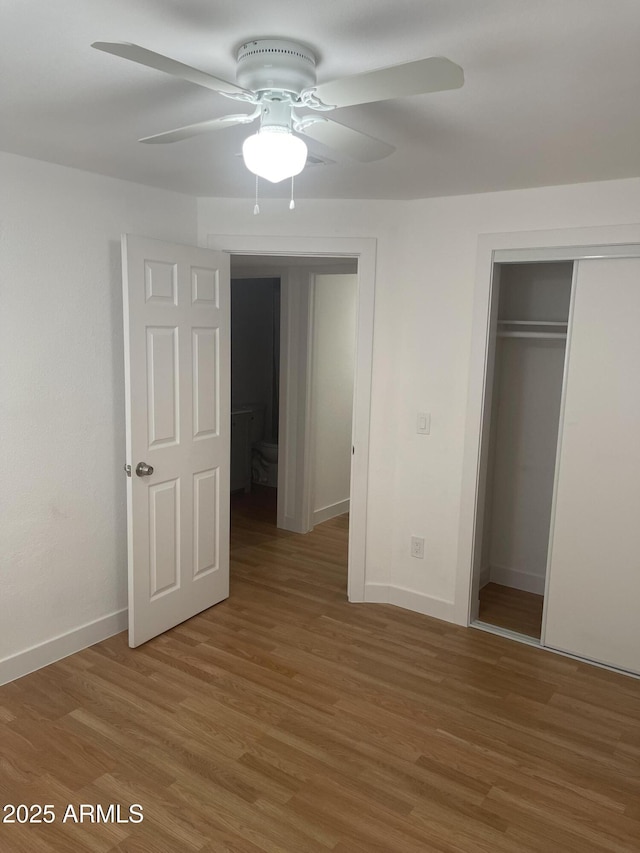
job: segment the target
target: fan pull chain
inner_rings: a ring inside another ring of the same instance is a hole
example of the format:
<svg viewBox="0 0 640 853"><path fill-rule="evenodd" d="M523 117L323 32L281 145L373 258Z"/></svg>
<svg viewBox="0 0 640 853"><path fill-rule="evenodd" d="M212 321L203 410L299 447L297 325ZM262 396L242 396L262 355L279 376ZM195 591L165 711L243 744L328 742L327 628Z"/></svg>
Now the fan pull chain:
<svg viewBox="0 0 640 853"><path fill-rule="evenodd" d="M294 194L294 178L292 175L291 180L291 199L289 205L289 209L294 211L295 207Z"/></svg>
<svg viewBox="0 0 640 853"><path fill-rule="evenodd" d="M258 183L259 179L256 174L255 191L255 203L253 211L254 215L258 215L260 213L260 209L258 201Z"/></svg>

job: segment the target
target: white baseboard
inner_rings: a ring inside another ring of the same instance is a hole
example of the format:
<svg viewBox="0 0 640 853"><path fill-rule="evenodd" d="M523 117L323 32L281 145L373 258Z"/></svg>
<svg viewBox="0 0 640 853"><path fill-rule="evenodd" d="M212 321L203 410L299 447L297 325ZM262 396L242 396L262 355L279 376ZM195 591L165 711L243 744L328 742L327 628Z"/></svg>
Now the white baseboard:
<svg viewBox="0 0 640 853"><path fill-rule="evenodd" d="M346 499L320 509L313 512L312 522L314 526L330 519L344 514L349 512L350 500Z"/></svg>
<svg viewBox="0 0 640 853"><path fill-rule="evenodd" d="M481 569L479 587L481 589L489 583L491 582L491 571L489 566L486 566Z"/></svg>
<svg viewBox="0 0 640 853"><path fill-rule="evenodd" d="M281 524L277 524L279 528L291 532L302 534L309 532L309 530L302 527L300 519L289 516L285 516Z"/></svg>
<svg viewBox="0 0 640 853"><path fill-rule="evenodd" d="M426 595L417 591L391 585L368 583L365 586L365 602L386 603L395 605L408 610L449 622L454 622L454 602Z"/></svg>
<svg viewBox="0 0 640 853"><path fill-rule="evenodd" d="M125 609L95 621L0 661L0 685L5 684L86 648L126 629L128 611Z"/></svg>
<svg viewBox="0 0 640 853"><path fill-rule="evenodd" d="M492 565L490 568L490 580L495 583L544 596L545 582L545 576L506 567Z"/></svg>

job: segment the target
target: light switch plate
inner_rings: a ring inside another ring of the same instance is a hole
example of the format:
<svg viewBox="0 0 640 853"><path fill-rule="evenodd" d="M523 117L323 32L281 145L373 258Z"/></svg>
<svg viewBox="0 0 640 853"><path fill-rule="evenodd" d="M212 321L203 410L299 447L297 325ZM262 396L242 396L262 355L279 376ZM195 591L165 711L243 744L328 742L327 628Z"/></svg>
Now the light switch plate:
<svg viewBox="0 0 640 853"><path fill-rule="evenodd" d="M418 412L417 417L417 421L416 432L419 434L423 434L427 435L430 434L430 424L431 418L430 413Z"/></svg>

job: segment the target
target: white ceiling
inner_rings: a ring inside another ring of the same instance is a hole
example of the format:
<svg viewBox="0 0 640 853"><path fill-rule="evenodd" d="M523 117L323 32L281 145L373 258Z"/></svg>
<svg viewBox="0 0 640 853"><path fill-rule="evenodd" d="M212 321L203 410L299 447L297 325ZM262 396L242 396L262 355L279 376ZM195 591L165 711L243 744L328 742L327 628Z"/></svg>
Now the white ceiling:
<svg viewBox="0 0 640 853"><path fill-rule="evenodd" d="M235 80L235 50L246 40L263 37L289 38L310 45L319 57L318 82L430 56L445 56L465 68L465 84L462 89L339 110L334 118L395 145L397 151L385 160L359 165L314 145L311 152L339 162L308 167L296 181L296 197L405 199L640 176L640 0L319 0L4 0L0 22L0 149L125 179L200 196L248 197L255 183L237 155L248 130L240 126L169 145L141 145L137 138L231 112L240 111L218 94L90 48L93 40L134 42L229 80ZM263 181L263 193L283 197L289 192L288 181L271 188Z"/></svg>

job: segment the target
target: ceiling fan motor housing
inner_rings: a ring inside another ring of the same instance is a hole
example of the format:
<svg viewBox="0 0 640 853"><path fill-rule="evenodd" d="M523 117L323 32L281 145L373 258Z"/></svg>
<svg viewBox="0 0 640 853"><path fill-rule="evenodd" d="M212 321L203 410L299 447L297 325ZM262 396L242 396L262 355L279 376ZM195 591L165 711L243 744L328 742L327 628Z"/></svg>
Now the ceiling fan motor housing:
<svg viewBox="0 0 640 853"><path fill-rule="evenodd" d="M239 49L237 59L236 79L239 86L257 92L272 90L288 92L298 95L304 90L316 85L316 59L311 50L297 43L283 40L261 39L244 43Z"/></svg>

